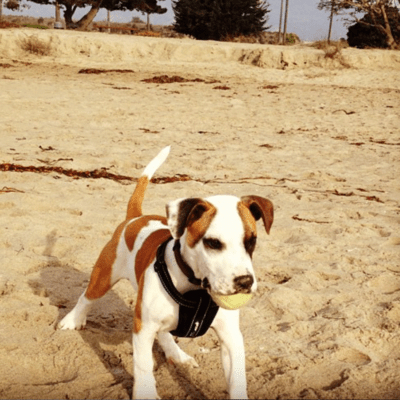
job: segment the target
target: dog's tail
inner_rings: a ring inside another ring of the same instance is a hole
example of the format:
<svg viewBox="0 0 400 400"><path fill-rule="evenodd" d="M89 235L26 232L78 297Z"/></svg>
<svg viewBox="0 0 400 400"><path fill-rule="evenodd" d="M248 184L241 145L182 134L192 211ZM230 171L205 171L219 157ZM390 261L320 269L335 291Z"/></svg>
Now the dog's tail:
<svg viewBox="0 0 400 400"><path fill-rule="evenodd" d="M142 204L144 197L145 191L149 182L157 169L162 165L168 156L170 151L170 146L167 146L159 152L159 154L147 165L138 181L135 189L129 201L127 210L127 214L126 219L130 219L138 217L142 215Z"/></svg>

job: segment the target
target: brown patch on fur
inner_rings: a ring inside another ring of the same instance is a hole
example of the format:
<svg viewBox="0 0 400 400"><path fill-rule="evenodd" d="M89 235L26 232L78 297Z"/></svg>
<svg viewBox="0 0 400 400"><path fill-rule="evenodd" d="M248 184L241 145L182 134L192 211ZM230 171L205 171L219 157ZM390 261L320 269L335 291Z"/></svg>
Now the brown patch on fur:
<svg viewBox="0 0 400 400"><path fill-rule="evenodd" d="M254 234L256 233L256 222L250 210L243 202L239 202L237 206L239 215L241 218L243 222L245 234L245 237L249 238L250 237Z"/></svg>
<svg viewBox="0 0 400 400"><path fill-rule="evenodd" d="M136 187L128 203L127 213L126 220L131 219L142 215L142 205L144 198L145 191L148 185L149 181L148 176L141 176L138 180Z"/></svg>
<svg viewBox="0 0 400 400"><path fill-rule="evenodd" d="M250 195L252 196L245 196L241 198L241 202L248 208L256 221L262 218L266 232L269 234L273 222L274 214L273 205L271 201L262 197L258 196Z"/></svg>
<svg viewBox="0 0 400 400"><path fill-rule="evenodd" d="M255 245L257 234L256 227L256 223L255 219L250 210L244 202L239 202L237 206L238 211L239 215L243 222L244 230L244 237L243 241L246 250L251 256L255 247Z"/></svg>
<svg viewBox="0 0 400 400"><path fill-rule="evenodd" d="M201 239L204 235L216 214L217 210L211 203L202 200L196 204L191 211L187 219L187 223L186 224L188 233L187 238L187 242L190 247L194 247Z"/></svg>
<svg viewBox="0 0 400 400"><path fill-rule="evenodd" d="M135 308L134 327L134 332L137 333L140 331L142 323L142 301L143 297L144 275L146 270L154 259L159 245L169 238L171 234L169 229L161 229L156 231L155 231L148 236L139 250L136 255L135 262L135 269L136 279L139 285L137 300Z"/></svg>
<svg viewBox="0 0 400 400"><path fill-rule="evenodd" d="M129 224L125 231L125 241L129 251L132 251L137 237L142 228L146 226L149 222L153 220L160 221L165 225L167 225L167 221L165 217L160 216L156 215L151 215L149 216L144 216Z"/></svg>
<svg viewBox="0 0 400 400"><path fill-rule="evenodd" d="M143 291L144 281L144 275L142 275L140 281L139 280L138 291L137 300L135 308L135 314L134 318L133 329L134 333L138 333L141 329L142 325L142 310L141 312L142 306Z"/></svg>
<svg viewBox="0 0 400 400"><path fill-rule="evenodd" d="M86 297L91 300L100 298L111 288L112 284L111 280L112 268L116 258L116 250L123 230L129 221L125 221L118 226L111 239L102 250L94 266L86 293ZM154 220L160 221L167 226L166 218L161 216L154 215L152 216L145 216L129 224L125 232L125 238L126 244L129 250L132 251L136 238L141 229L148 224L149 221Z"/></svg>
<svg viewBox="0 0 400 400"><path fill-rule="evenodd" d="M111 282L112 266L116 258L116 250L121 234L126 222L123 222L118 226L113 235L111 240L105 246L99 256L94 266L86 293L86 297L91 300L101 298L111 287Z"/></svg>

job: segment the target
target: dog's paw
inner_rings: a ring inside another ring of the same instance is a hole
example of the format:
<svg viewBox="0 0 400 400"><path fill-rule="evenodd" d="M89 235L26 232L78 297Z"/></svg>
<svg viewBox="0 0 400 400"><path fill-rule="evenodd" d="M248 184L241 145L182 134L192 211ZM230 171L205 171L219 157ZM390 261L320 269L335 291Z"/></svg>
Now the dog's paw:
<svg viewBox="0 0 400 400"><path fill-rule="evenodd" d="M172 356L167 359L168 363L172 365L178 364L183 365L194 368L199 368L199 365L194 358L188 355L182 351L177 358L172 357Z"/></svg>
<svg viewBox="0 0 400 400"><path fill-rule="evenodd" d="M79 321L73 314L73 312L71 312L65 316L59 323L57 327L57 329L64 330L79 330L84 328L86 324L86 319Z"/></svg>
<svg viewBox="0 0 400 400"><path fill-rule="evenodd" d="M161 397L160 397L155 389L143 388L139 388L135 390L133 394L133 399L141 400L142 399L152 399L161 400Z"/></svg>

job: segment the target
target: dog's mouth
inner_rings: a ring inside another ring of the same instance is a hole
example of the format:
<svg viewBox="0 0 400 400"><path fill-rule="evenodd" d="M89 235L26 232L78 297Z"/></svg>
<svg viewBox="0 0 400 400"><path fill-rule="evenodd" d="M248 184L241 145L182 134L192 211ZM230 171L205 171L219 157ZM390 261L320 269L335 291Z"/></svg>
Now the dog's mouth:
<svg viewBox="0 0 400 400"><path fill-rule="evenodd" d="M204 289L207 289L210 294L211 290L211 286L207 277L203 279L201 283L201 287Z"/></svg>
<svg viewBox="0 0 400 400"><path fill-rule="evenodd" d="M243 294L244 295L249 295L254 293L256 289L255 288L256 285L253 285L255 281L254 277L251 275L244 275L238 277L234 279L233 288L227 292L226 291L214 290L217 288L212 287L207 277L201 280L201 287L207 291L212 296L227 296Z"/></svg>

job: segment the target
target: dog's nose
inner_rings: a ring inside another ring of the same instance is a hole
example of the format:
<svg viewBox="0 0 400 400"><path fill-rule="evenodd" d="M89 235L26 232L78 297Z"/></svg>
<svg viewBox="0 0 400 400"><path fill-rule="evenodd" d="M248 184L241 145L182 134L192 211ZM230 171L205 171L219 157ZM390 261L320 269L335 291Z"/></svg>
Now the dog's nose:
<svg viewBox="0 0 400 400"><path fill-rule="evenodd" d="M252 275L244 275L234 278L234 285L235 293L250 293L251 289L251 287L254 283L254 279Z"/></svg>

